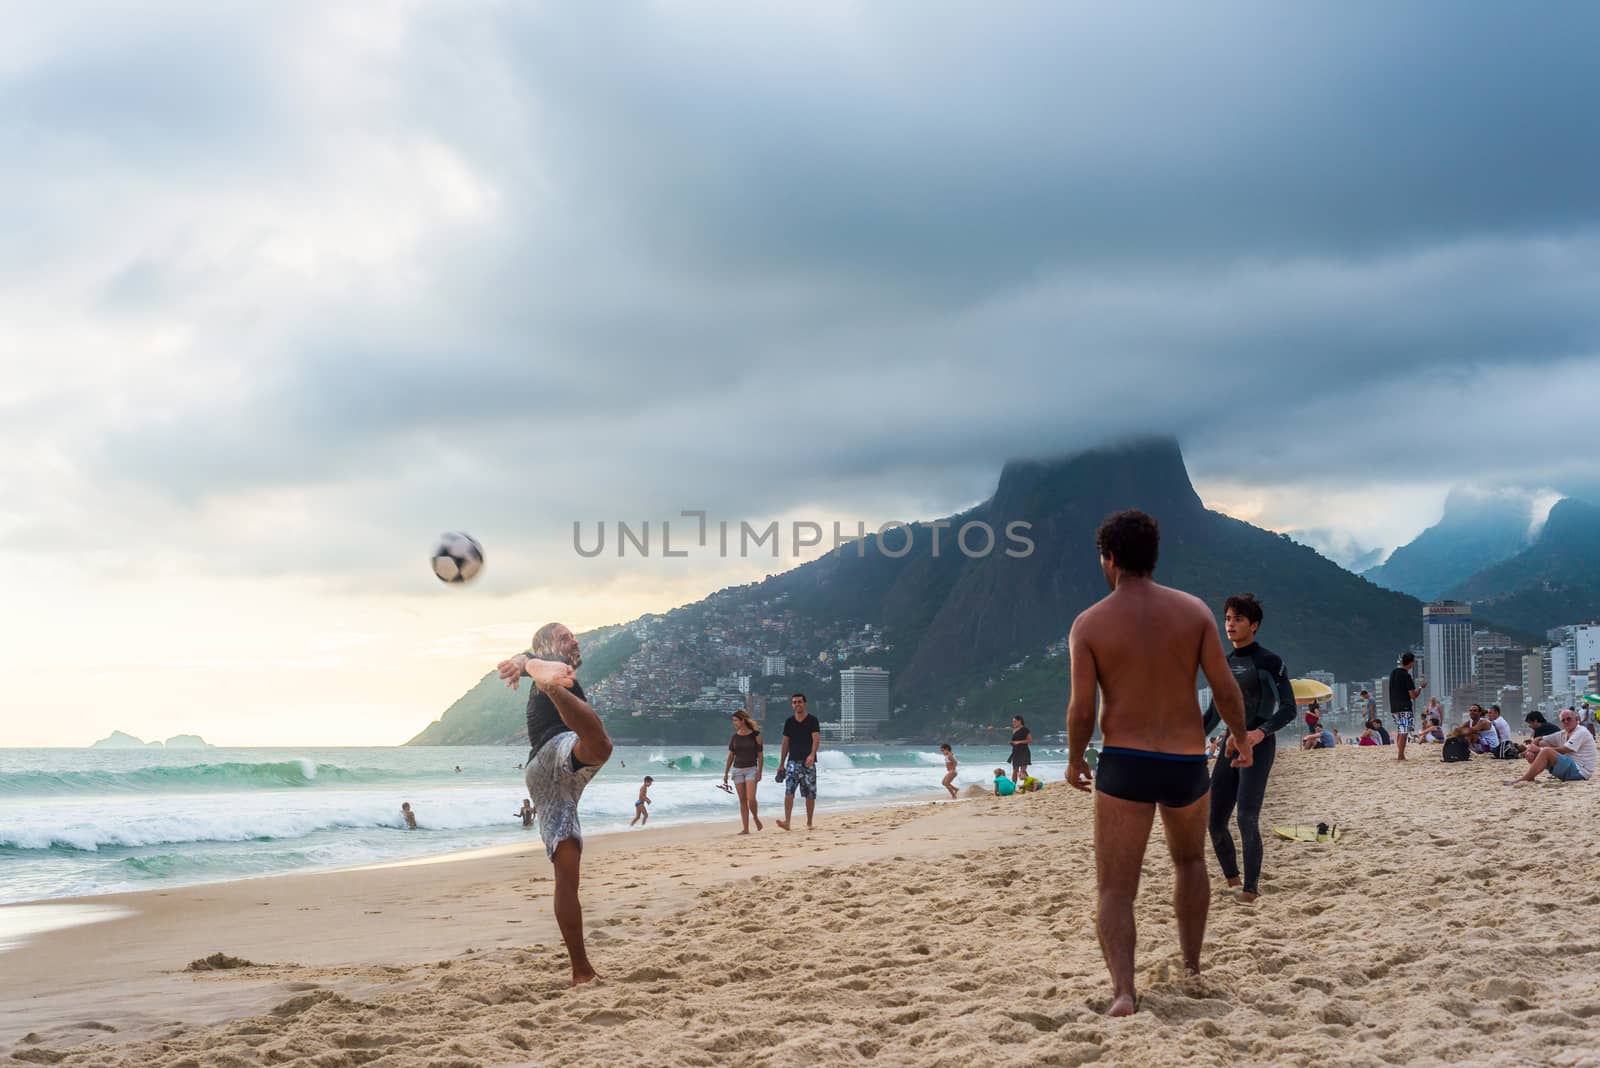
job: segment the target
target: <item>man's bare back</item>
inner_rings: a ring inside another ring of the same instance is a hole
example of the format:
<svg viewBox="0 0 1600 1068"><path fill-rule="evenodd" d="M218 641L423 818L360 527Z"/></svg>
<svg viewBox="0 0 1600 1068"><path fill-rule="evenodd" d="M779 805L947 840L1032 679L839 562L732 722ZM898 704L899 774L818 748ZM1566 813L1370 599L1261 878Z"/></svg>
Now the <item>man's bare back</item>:
<svg viewBox="0 0 1600 1068"><path fill-rule="evenodd" d="M1252 760L1251 743L1245 735L1243 699L1227 663L1213 616L1198 598L1154 583L1152 576L1159 554L1159 529L1154 519L1138 510L1110 515L1095 535L1103 572L1112 593L1079 615L1069 634L1071 689L1067 715L1069 745L1067 779L1074 788L1095 793L1094 833L1098 894L1096 928L1113 984L1108 1015L1128 1015L1138 1007L1134 988L1135 902L1149 834L1159 812L1173 865L1179 948L1187 969L1198 973L1209 902L1209 886L1204 861L1210 779L1195 678L1201 670L1212 685L1219 713L1240 741L1235 766L1248 766ZM1091 774L1085 754L1098 718L1103 740L1097 773Z"/></svg>
<svg viewBox="0 0 1600 1068"><path fill-rule="evenodd" d="M1080 615L1072 630L1092 660L1101 696L1100 728L1105 746L1164 753L1203 754L1206 742L1194 687L1208 639L1217 644L1215 622L1207 606L1195 596L1148 581L1126 582Z"/></svg>

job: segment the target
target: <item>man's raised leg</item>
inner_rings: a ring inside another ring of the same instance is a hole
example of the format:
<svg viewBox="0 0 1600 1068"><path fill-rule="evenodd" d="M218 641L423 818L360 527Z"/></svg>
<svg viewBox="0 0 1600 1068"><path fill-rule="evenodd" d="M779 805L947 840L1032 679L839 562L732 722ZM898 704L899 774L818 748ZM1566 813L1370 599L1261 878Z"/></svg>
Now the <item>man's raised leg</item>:
<svg viewBox="0 0 1600 1068"><path fill-rule="evenodd" d="M568 950L572 968L572 986L594 981L596 974L587 956L584 940L582 910L578 892L581 856L581 844L575 839L568 838L558 842L553 858L554 872L554 911L563 940Z"/></svg>
<svg viewBox="0 0 1600 1068"><path fill-rule="evenodd" d="M1160 811L1169 850L1175 871L1174 903L1180 947L1185 967L1191 974L1198 974L1210 899L1210 889L1204 855L1210 795L1204 796L1184 808L1161 807Z"/></svg>
<svg viewBox="0 0 1600 1068"><path fill-rule="evenodd" d="M1155 805L1124 800L1096 791L1094 839L1098 885L1097 934L1113 984L1113 1000L1107 1015L1125 1016L1135 1012L1134 957L1136 934L1133 905L1138 889L1142 863L1154 819Z"/></svg>

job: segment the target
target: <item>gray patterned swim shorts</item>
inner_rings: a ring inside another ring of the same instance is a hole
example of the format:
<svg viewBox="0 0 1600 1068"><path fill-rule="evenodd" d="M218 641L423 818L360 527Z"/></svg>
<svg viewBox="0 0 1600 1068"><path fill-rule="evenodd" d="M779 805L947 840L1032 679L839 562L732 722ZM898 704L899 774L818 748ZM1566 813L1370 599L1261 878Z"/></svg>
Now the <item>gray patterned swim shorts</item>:
<svg viewBox="0 0 1600 1068"><path fill-rule="evenodd" d="M816 800L816 765L807 766L801 761L788 760L785 769L785 796L792 795L798 791L804 799Z"/></svg>
<svg viewBox="0 0 1600 1068"><path fill-rule="evenodd" d="M599 766L585 766L573 771L572 753L579 736L574 732L568 731L557 735L544 744L525 766L525 781L528 795L536 809L541 837L551 860L559 841L574 838L582 847L582 834L578 814L578 803L584 789L599 770Z"/></svg>

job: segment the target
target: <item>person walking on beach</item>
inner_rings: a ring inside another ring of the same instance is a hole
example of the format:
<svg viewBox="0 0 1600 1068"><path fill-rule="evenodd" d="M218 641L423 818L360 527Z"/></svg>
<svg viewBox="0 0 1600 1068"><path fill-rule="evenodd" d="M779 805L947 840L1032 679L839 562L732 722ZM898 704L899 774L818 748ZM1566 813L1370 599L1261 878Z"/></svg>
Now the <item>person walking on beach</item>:
<svg viewBox="0 0 1600 1068"><path fill-rule="evenodd" d="M554 913L571 961L573 986L593 981L597 976L586 954L579 888L583 838L577 808L584 789L611 756L613 745L598 714L590 706L574 672L582 663L579 643L568 627L559 623L547 623L535 633L530 649L498 664L498 675L514 691L525 674L534 683L525 709L530 751L524 774L528 795L537 813L541 836L554 870Z"/></svg>
<svg viewBox="0 0 1600 1068"><path fill-rule="evenodd" d="M401 808L401 814L403 822L408 830L412 830L417 829L417 823L415 815L411 808L409 802L403 802Z"/></svg>
<svg viewBox="0 0 1600 1068"><path fill-rule="evenodd" d="M1013 783L1019 781L1027 776L1027 769L1031 762L1031 734L1022 716L1013 716L1013 731L1011 742L1011 761Z"/></svg>
<svg viewBox="0 0 1600 1068"><path fill-rule="evenodd" d="M758 831L764 829L758 814L757 787L764 769L764 749L759 726L745 709L740 708L733 713L734 733L730 739L724 773L723 785L728 785L731 769L733 786L738 796L742 829L740 834L749 834L752 818Z"/></svg>
<svg viewBox="0 0 1600 1068"><path fill-rule="evenodd" d="M1245 722L1243 697L1226 660L1211 610L1195 596L1156 584L1152 577L1159 553L1159 528L1152 516L1133 510L1114 513L1101 524L1096 537L1102 570L1112 593L1077 616L1069 633L1071 693L1067 714L1069 748L1066 780L1079 791L1094 791L1094 842L1098 883L1097 932L1112 982L1111 1016L1127 1016L1136 1010L1134 979L1135 920L1133 907L1150 832L1159 810L1174 869L1179 946L1186 971L1198 974L1210 897L1205 851L1210 786L1201 717L1195 714L1195 677L1202 671L1232 740L1234 768L1250 768L1254 747ZM1085 753L1097 723L1096 689L1104 703L1098 714L1103 741L1096 773L1090 772Z"/></svg>
<svg viewBox="0 0 1600 1068"><path fill-rule="evenodd" d="M958 792L954 785L957 774L957 762L950 744L946 743L939 746L945 760L946 773L942 781L944 788L948 790L952 799L958 798Z"/></svg>
<svg viewBox="0 0 1600 1068"><path fill-rule="evenodd" d="M1216 761L1211 778L1209 832L1215 854L1229 887L1241 887L1240 869L1229 824L1236 807L1243 854L1242 903L1253 903L1258 897L1264 849L1258 822L1275 756L1276 732L1295 720L1296 704L1290 680L1281 658L1257 643L1256 637L1264 617L1263 608L1252 592L1227 597L1224 607L1225 632L1233 648L1226 659L1243 697L1249 734L1253 749L1253 763L1245 769L1233 766L1231 759L1235 748L1231 734L1226 735L1221 758ZM1202 729L1208 734L1220 718L1214 702L1208 711Z"/></svg>
<svg viewBox="0 0 1600 1068"><path fill-rule="evenodd" d="M535 815L535 810L532 805L531 800L526 798L521 809L516 815L521 819L522 825L525 829L533 827Z"/></svg>
<svg viewBox="0 0 1600 1068"><path fill-rule="evenodd" d="M1395 740L1397 747L1397 760L1404 761L1408 736L1415 730L1414 703L1426 683L1414 681L1410 670L1415 661L1415 654L1408 650L1402 654L1399 665L1391 673L1387 689L1391 715L1395 723Z"/></svg>
<svg viewBox="0 0 1600 1068"><path fill-rule="evenodd" d="M790 830L795 791L799 791L805 801L807 829L812 830L816 797L816 761L820 748L820 723L807 713L807 697L802 693L794 693L791 698L792 717L785 719L779 765L785 784L784 818L775 822L786 831Z"/></svg>
<svg viewBox="0 0 1600 1068"><path fill-rule="evenodd" d="M648 795L648 791L654 780L651 776L645 776L639 791L638 798L635 803L635 815L629 826L631 827L635 824L645 825L648 821L648 807L652 802Z"/></svg>

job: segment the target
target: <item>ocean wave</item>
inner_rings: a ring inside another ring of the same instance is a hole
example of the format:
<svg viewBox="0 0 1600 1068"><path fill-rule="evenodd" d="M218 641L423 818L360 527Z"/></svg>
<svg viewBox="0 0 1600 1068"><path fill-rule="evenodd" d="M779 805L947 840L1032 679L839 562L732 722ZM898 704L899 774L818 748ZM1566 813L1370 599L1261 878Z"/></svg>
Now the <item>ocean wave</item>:
<svg viewBox="0 0 1600 1068"><path fill-rule="evenodd" d="M174 766L154 766L118 771L29 771L0 773L0 796L51 796L73 794L203 792L361 784L392 781L398 777L395 771L370 768L350 768L335 764L318 763L306 758L291 758L286 760L252 763L232 762Z"/></svg>

